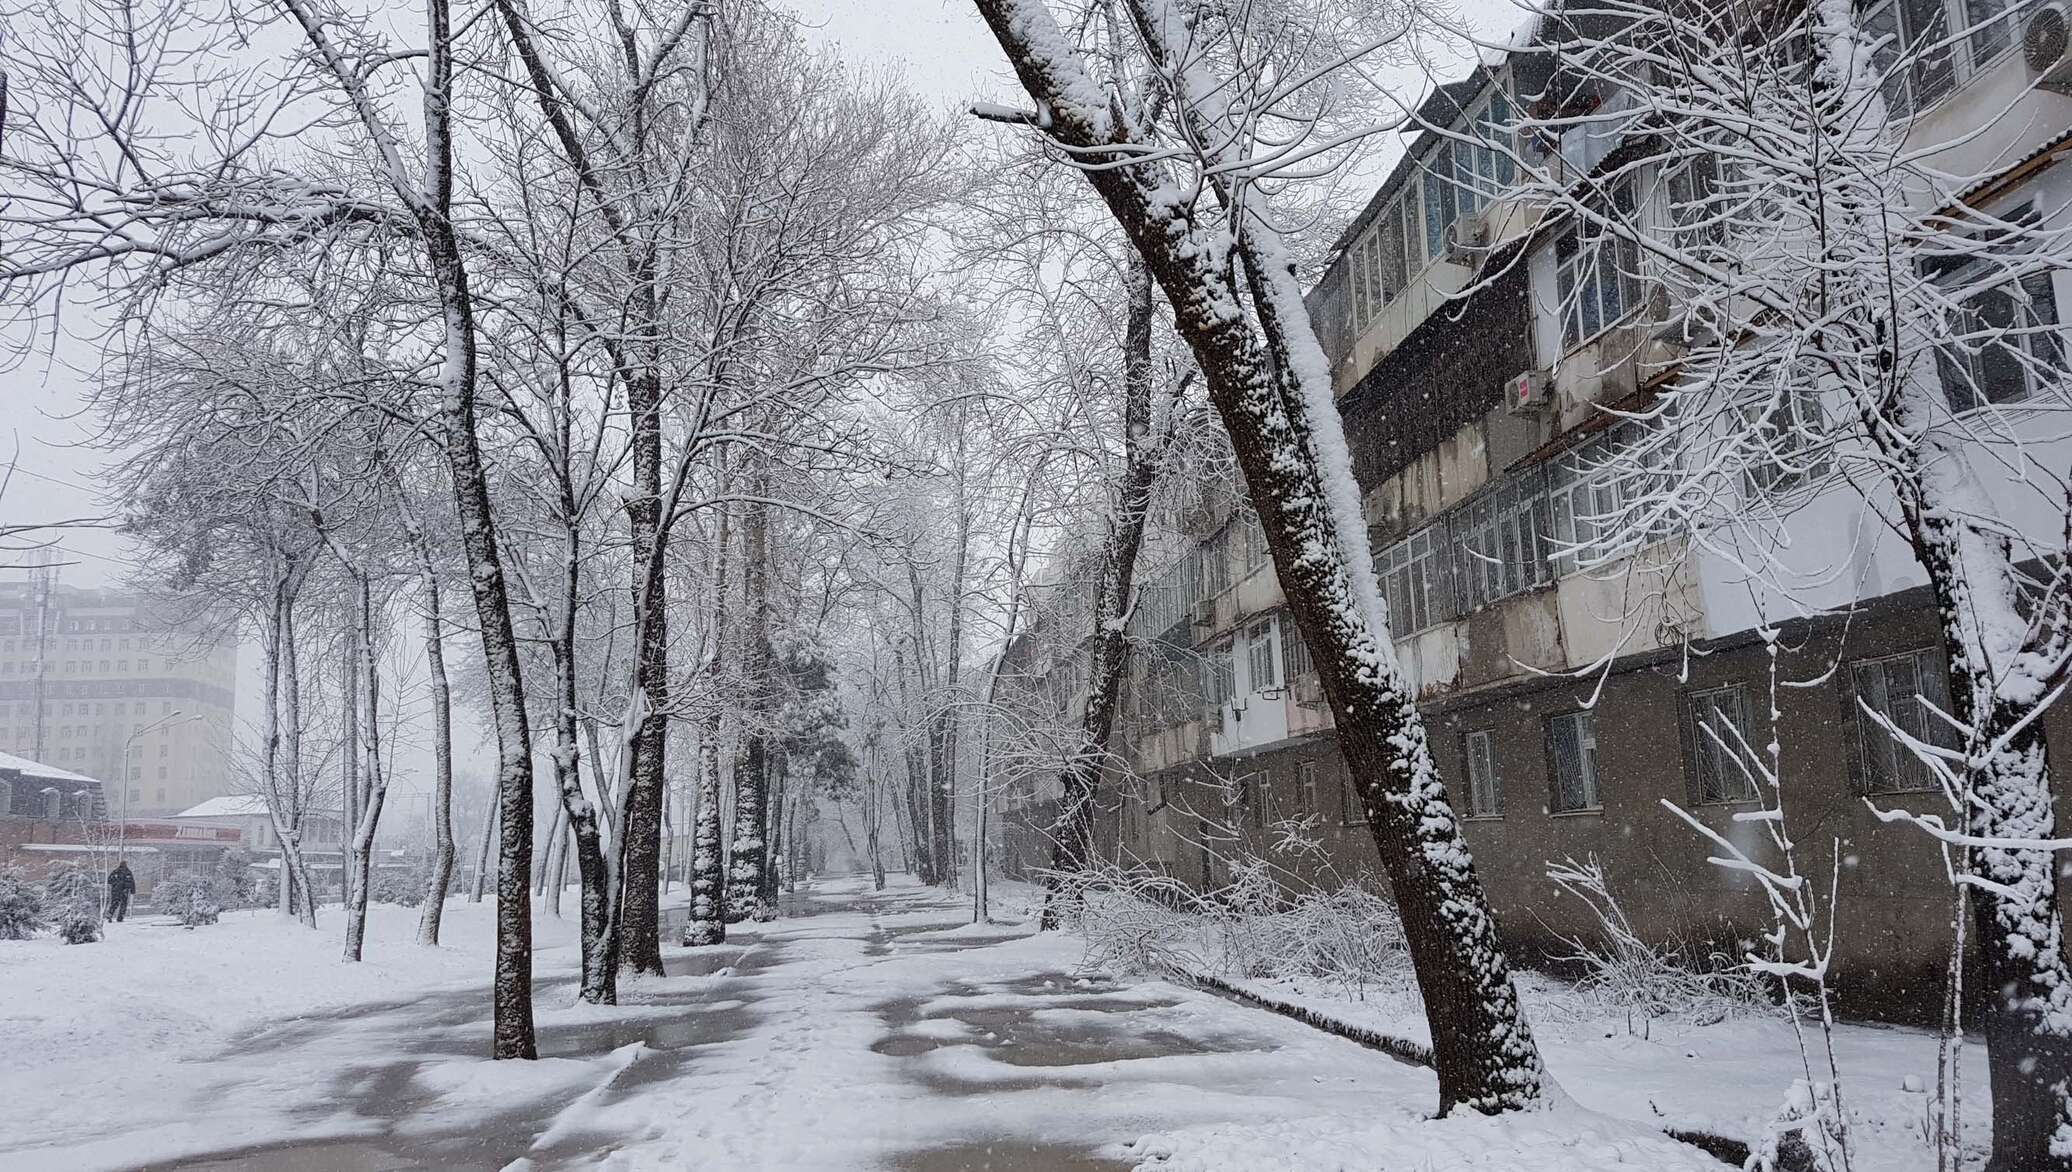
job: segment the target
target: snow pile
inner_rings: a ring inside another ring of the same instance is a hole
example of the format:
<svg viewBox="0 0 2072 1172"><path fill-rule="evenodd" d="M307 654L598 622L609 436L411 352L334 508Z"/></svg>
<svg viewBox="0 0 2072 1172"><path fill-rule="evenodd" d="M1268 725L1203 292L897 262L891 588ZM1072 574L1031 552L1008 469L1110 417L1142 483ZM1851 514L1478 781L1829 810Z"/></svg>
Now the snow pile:
<svg viewBox="0 0 2072 1172"><path fill-rule="evenodd" d="M1513 1113L1492 1117L1464 1111L1443 1119L1426 1119L1400 1106L1388 1105L1369 1117L1337 1117L1218 1125L1144 1136L1131 1146L1136 1172L1492 1172L1501 1168L1540 1172L1596 1172L1617 1167L1662 1172L1719 1172L1720 1162L1700 1150L1643 1127L1572 1108Z"/></svg>

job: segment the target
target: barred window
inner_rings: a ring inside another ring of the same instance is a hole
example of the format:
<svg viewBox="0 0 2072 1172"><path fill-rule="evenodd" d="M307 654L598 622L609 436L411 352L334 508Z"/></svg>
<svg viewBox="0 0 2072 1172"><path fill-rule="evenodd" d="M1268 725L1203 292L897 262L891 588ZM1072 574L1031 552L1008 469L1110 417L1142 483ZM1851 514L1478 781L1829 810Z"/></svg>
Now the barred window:
<svg viewBox="0 0 2072 1172"><path fill-rule="evenodd" d="M1737 684L1686 693L1681 721L1686 750L1686 767L1692 780L1691 797L1700 804L1754 801L1758 796L1751 715L1745 687Z"/></svg>
<svg viewBox="0 0 2072 1172"><path fill-rule="evenodd" d="M1547 723L1554 784L1550 798L1550 810L1556 813L1601 809L1596 762L1597 753L1594 714L1587 710L1557 715Z"/></svg>
<svg viewBox="0 0 2072 1172"><path fill-rule="evenodd" d="M1888 732L1871 713L1880 714L1907 735L1928 744L1949 749L1960 747L1956 728L1930 708L1950 712L1947 681L1936 651L1924 650L1857 662L1850 667L1850 682L1853 686L1854 716L1862 750L1861 787L1872 793L1894 793L1937 788L1935 777L1914 752Z"/></svg>
<svg viewBox="0 0 2072 1172"><path fill-rule="evenodd" d="M1549 580L1545 535L1547 503L1542 477L1533 475L1517 478L1484 495L1454 514L1455 538L1458 545L1457 577L1461 605L1469 610L1513 595Z"/></svg>
<svg viewBox="0 0 2072 1172"><path fill-rule="evenodd" d="M1292 682L1297 679L1315 674L1316 667L1306 642L1291 616L1284 612L1279 618L1284 662L1288 681Z"/></svg>
<svg viewBox="0 0 2072 1172"><path fill-rule="evenodd" d="M1501 787L1493 745L1493 733L1488 730L1476 730L1464 734L1463 747L1467 764L1470 818L1495 818L1501 816Z"/></svg>

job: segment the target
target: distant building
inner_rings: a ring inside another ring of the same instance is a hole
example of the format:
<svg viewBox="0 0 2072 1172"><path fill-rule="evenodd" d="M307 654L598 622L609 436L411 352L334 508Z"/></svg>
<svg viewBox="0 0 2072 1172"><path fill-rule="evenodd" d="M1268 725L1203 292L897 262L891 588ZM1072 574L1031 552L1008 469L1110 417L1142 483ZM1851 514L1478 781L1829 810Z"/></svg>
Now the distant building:
<svg viewBox="0 0 2072 1172"><path fill-rule="evenodd" d="M190 634L166 630L137 596L56 585L51 570L35 568L29 582L0 583L0 748L68 770L111 780L107 796L111 814L135 819L172 813L231 790L227 753L234 713L235 645L200 643Z"/></svg>
<svg viewBox="0 0 2072 1172"><path fill-rule="evenodd" d="M257 795L235 794L215 797L169 816L162 821L179 828L181 836L193 836L208 830L229 829L239 835L239 844L252 855L255 865L279 866L280 846L265 800ZM318 889L335 885L342 872L344 820L340 809L310 810L303 815L301 843L304 860Z"/></svg>
<svg viewBox="0 0 2072 1172"><path fill-rule="evenodd" d="M66 860L87 862L97 870L111 869L118 857L129 860L141 894L147 895L165 874L180 871L214 871L224 852L242 845L243 833L237 825L204 825L133 819L126 822L111 816L101 781L11 754L0 753L0 868L20 868L32 880L44 879L53 863Z"/></svg>

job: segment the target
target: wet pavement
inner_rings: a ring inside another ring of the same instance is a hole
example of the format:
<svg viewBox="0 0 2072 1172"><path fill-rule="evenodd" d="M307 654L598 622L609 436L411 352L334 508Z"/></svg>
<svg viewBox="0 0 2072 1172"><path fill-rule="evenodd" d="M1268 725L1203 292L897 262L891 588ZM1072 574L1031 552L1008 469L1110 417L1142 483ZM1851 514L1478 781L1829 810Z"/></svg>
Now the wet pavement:
<svg viewBox="0 0 2072 1172"><path fill-rule="evenodd" d="M1162 984L1128 985L1074 973L1060 950L1019 946L1027 929L959 930L960 910L942 894L913 888L876 894L856 882L793 898L779 921L731 930L728 945L668 952L669 981L630 982L619 1010L570 1007L574 987L566 976L539 983L539 1053L580 1078L542 1093L484 1094L455 1109L450 1072L493 1079L526 1072L480 1061L488 1008L481 989L368 1005L255 1030L233 1046L242 1062L330 1045L340 1055L321 1092L286 1107L287 1132L307 1137L245 1146L149 1167L281 1172L536 1169L595 1166L751 1169L896 1169L905 1172L1092 1172L1130 1168L1114 1146L1172 1118L1176 1101L1209 1119L1252 1096L1273 1097L1312 1079L1300 1056L1277 1054L1291 1040L1286 1023Z"/></svg>

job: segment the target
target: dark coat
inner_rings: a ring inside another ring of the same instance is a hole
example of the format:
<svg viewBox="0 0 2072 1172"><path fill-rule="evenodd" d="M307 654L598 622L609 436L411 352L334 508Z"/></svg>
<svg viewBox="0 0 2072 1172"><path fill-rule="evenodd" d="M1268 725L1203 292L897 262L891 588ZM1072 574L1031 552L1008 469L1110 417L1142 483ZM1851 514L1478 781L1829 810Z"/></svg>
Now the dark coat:
<svg viewBox="0 0 2072 1172"><path fill-rule="evenodd" d="M134 894L137 887L133 872L129 869L126 863L120 863L108 876L108 889L111 896L128 896Z"/></svg>

